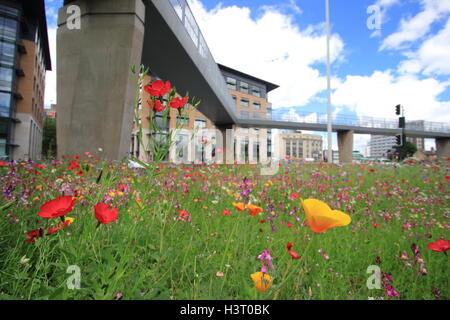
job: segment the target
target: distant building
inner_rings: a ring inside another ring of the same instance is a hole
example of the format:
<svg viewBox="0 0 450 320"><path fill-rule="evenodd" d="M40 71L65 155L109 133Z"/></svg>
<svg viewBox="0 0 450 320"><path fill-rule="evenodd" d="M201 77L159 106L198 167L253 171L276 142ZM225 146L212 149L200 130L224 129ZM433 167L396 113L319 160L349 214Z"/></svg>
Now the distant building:
<svg viewBox="0 0 450 320"><path fill-rule="evenodd" d="M57 105L53 104L51 105L51 109L44 109L46 117L52 119L56 119L57 110L55 109L57 109Z"/></svg>
<svg viewBox="0 0 450 320"><path fill-rule="evenodd" d="M321 160L322 152L323 139L321 135L305 134L301 132L280 132L278 135L278 140L275 145L278 149L278 153L275 153L283 159L287 157L294 159L308 159Z"/></svg>
<svg viewBox="0 0 450 320"><path fill-rule="evenodd" d="M47 30L44 0L16 0L12 1L0 0L0 158L16 159L21 158L32 158L37 159L41 158L44 111L45 76L47 70L51 70L51 64Z"/></svg>
<svg viewBox="0 0 450 320"><path fill-rule="evenodd" d="M394 145L396 145L396 137L394 136L372 135L371 138L369 145L370 147L370 157L375 158L387 158L390 149L391 150L392 150Z"/></svg>

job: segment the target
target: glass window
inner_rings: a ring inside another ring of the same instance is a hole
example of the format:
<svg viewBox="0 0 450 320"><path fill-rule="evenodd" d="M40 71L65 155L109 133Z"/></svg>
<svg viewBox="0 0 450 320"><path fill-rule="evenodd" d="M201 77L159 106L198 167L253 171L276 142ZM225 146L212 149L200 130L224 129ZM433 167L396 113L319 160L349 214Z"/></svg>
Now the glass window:
<svg viewBox="0 0 450 320"><path fill-rule="evenodd" d="M10 115L10 114L11 94L7 93L0 93L0 116L9 117Z"/></svg>
<svg viewBox="0 0 450 320"><path fill-rule="evenodd" d="M11 43L4 42L0 42L0 62L5 65L12 66L14 66L15 49L15 45Z"/></svg>
<svg viewBox="0 0 450 320"><path fill-rule="evenodd" d="M199 118L201 119L195 119L195 124L194 128L197 129L202 129L206 128L206 121L207 120Z"/></svg>
<svg viewBox="0 0 450 320"><path fill-rule="evenodd" d="M2 13L13 16L18 17L19 15L19 10L15 8L9 7L11 6L0 5L0 13Z"/></svg>
<svg viewBox="0 0 450 320"><path fill-rule="evenodd" d="M14 69L8 68L0 67L0 90L8 91L12 91L13 70Z"/></svg>
<svg viewBox="0 0 450 320"><path fill-rule="evenodd" d="M241 106L248 107L249 105L249 100L244 98L241 98Z"/></svg>
<svg viewBox="0 0 450 320"><path fill-rule="evenodd" d="M7 158L6 147L6 138L0 138L0 159L4 159Z"/></svg>
<svg viewBox="0 0 450 320"><path fill-rule="evenodd" d="M237 97L234 95L232 95L232 98L236 105L237 101Z"/></svg>
<svg viewBox="0 0 450 320"><path fill-rule="evenodd" d="M260 110L261 108L261 103L259 102L253 102L253 108L256 110Z"/></svg>
<svg viewBox="0 0 450 320"><path fill-rule="evenodd" d="M237 83L236 79L230 77L226 77L226 81L228 89L232 90L236 90L236 87Z"/></svg>
<svg viewBox="0 0 450 320"><path fill-rule="evenodd" d="M240 128L240 133L246 134L249 133L249 129L247 128Z"/></svg>
<svg viewBox="0 0 450 320"><path fill-rule="evenodd" d="M245 82L241 81L240 84L240 91L244 93L247 93L248 95L249 91L249 84Z"/></svg>
<svg viewBox="0 0 450 320"><path fill-rule="evenodd" d="M15 20L3 17L0 17L0 37L2 37L9 40L16 40L17 30L17 21Z"/></svg>
<svg viewBox="0 0 450 320"><path fill-rule="evenodd" d="M286 156L290 156L291 155L290 150L291 152L291 143L290 141L286 141Z"/></svg>
<svg viewBox="0 0 450 320"><path fill-rule="evenodd" d="M261 115L258 113L253 113L253 119L261 119Z"/></svg>
<svg viewBox="0 0 450 320"><path fill-rule="evenodd" d="M166 131L169 129L169 125L170 119L168 116L165 120L164 117L162 115L156 114L154 120L152 121L155 121L157 125L160 130Z"/></svg>
<svg viewBox="0 0 450 320"><path fill-rule="evenodd" d="M252 89L252 95L257 97L261 97L261 89L258 87L253 86Z"/></svg>

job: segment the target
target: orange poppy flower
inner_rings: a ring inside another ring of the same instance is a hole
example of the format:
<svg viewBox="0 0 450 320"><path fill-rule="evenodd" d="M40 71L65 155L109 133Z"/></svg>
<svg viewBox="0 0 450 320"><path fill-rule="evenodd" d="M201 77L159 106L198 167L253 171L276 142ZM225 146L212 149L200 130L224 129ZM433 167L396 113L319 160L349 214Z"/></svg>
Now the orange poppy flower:
<svg viewBox="0 0 450 320"><path fill-rule="evenodd" d="M241 202L237 203L233 202L232 204L238 211L242 211L245 210L246 207L244 203Z"/></svg>
<svg viewBox="0 0 450 320"><path fill-rule="evenodd" d="M320 233L332 228L340 226L344 226L348 225L351 221L350 216L342 212L337 210L333 210L325 203L316 199L309 199L302 201L302 203L308 223L308 225L312 231L316 233Z"/></svg>
<svg viewBox="0 0 450 320"><path fill-rule="evenodd" d="M259 214L259 213L263 211L264 210L260 207L252 204L250 204L245 207L248 209L249 209L250 213L251 216L255 216Z"/></svg>
<svg viewBox="0 0 450 320"><path fill-rule="evenodd" d="M257 272L250 275L254 283L255 288L260 292L263 293L268 289L270 288L272 280L272 278L269 274L260 272Z"/></svg>

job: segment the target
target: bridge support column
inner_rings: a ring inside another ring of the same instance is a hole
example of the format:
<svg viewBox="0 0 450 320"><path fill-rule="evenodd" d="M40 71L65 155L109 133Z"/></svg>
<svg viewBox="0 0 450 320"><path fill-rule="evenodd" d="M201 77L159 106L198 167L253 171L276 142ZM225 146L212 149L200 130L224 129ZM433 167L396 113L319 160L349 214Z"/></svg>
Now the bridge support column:
<svg viewBox="0 0 450 320"><path fill-rule="evenodd" d="M144 38L145 16L145 6L142 0L119 0L97 1L84 0L70 1L66 0L58 15L57 46L57 83L58 123L57 127L58 143L58 156L88 152L111 159L121 160L126 156L130 148L133 117L133 106L135 98L135 81L130 70L131 65L140 66ZM78 25L73 13L78 11L81 13Z"/></svg>
<svg viewBox="0 0 450 320"><path fill-rule="evenodd" d="M436 145L436 151L438 158L449 158L450 156L450 138L437 138L435 139Z"/></svg>
<svg viewBox="0 0 450 320"><path fill-rule="evenodd" d="M339 162L342 163L352 163L353 147L353 139L354 131L350 130L347 130L343 131L338 131L337 134L338 140L339 158Z"/></svg>
<svg viewBox="0 0 450 320"><path fill-rule="evenodd" d="M224 126L217 125L216 127L219 132L220 130L221 139L219 138L216 139L216 157L220 155L222 156L222 163L227 164L233 164L235 160L234 157L234 131L232 125L222 125Z"/></svg>

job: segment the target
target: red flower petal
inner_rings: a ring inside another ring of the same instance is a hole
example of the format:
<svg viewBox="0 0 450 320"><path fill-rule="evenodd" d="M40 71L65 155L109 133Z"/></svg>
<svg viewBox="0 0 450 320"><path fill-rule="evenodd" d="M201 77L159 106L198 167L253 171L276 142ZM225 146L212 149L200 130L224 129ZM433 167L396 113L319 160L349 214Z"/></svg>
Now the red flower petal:
<svg viewBox="0 0 450 320"><path fill-rule="evenodd" d="M42 206L41 205L40 211L38 215L43 218L52 218L59 217L63 216L72 211L73 206L77 201L70 196L61 196L53 200L49 201Z"/></svg>
<svg viewBox="0 0 450 320"><path fill-rule="evenodd" d="M98 204L94 206L95 216L98 221L103 224L107 224L111 222L116 221L118 218L118 209L116 208L110 208L109 204L102 203L98 203Z"/></svg>

